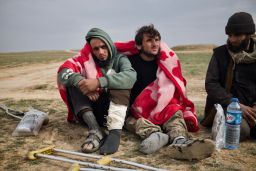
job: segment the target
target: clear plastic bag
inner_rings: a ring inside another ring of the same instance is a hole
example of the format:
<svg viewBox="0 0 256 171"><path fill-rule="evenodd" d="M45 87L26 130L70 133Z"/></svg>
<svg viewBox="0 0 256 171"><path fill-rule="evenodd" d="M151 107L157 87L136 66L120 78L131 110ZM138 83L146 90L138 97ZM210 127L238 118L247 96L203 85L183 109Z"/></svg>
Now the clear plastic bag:
<svg viewBox="0 0 256 171"><path fill-rule="evenodd" d="M48 114L46 113L33 108L30 108L28 112L25 112L25 114L19 123L14 131L13 130L12 136L25 136L34 135L38 135L38 133L40 129L43 124L47 124L49 120L48 118Z"/></svg>
<svg viewBox="0 0 256 171"><path fill-rule="evenodd" d="M216 148L218 151L222 148L224 148L225 142L225 118L224 111L221 105L219 104L215 104L216 111L217 111L213 122L212 131L212 138L215 142Z"/></svg>

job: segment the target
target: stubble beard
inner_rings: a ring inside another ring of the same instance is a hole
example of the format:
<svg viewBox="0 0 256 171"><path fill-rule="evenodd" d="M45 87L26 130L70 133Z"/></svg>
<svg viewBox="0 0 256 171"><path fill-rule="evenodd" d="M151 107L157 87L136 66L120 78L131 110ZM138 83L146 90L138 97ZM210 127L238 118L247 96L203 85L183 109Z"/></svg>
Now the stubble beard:
<svg viewBox="0 0 256 171"><path fill-rule="evenodd" d="M230 42L231 41L227 40L227 45L228 49L234 53L236 53L247 50L248 44L249 46L250 39L246 39L244 40L240 43L241 44L237 46L233 46Z"/></svg>
<svg viewBox="0 0 256 171"><path fill-rule="evenodd" d="M110 57L109 56L106 60L102 61L98 59L94 54L93 57L93 58L96 64L101 68L105 68L109 65L110 61Z"/></svg>
<svg viewBox="0 0 256 171"><path fill-rule="evenodd" d="M159 57L160 53L160 47L159 49L157 53L158 54L153 54L146 51L145 51L143 47L142 47L140 51L140 54L143 54L148 57L151 58L157 59Z"/></svg>

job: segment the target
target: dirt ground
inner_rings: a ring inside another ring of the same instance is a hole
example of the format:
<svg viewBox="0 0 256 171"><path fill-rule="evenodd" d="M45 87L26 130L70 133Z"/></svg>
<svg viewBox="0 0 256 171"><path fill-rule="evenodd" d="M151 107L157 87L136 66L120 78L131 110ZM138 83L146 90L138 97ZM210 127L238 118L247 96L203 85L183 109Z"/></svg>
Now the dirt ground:
<svg viewBox="0 0 256 171"><path fill-rule="evenodd" d="M0 103L10 104L12 106L18 106L18 109L24 110L30 105L35 106L42 110L49 113L50 122L41 128L38 136L32 137L11 137L12 132L18 124L18 120L8 116L1 112L0 117L1 136L0 139L0 170L59 170L68 170L72 164L39 158L38 160L31 161L26 158L28 151L34 150L52 145L56 145L56 148L70 150L79 151L82 143L87 135L86 128L78 124L70 124L66 122L66 110L65 106L61 100L58 93L56 83L56 75L57 69L60 63L52 63L50 64L34 64L23 67L8 68L0 69ZM200 161L182 161L171 159L171 157L160 151L150 155L144 155L137 151L140 141L138 137L126 131L122 133L121 144L118 152L112 155L112 157L133 161L152 166L169 170L256 170L256 149L254 140L250 140L241 143L241 147L237 150L225 150L217 151L210 157ZM191 100L202 106L205 102L204 80L195 78L187 78L188 86L188 95ZM192 135L196 137L210 137L210 131L203 128L201 128L199 132ZM123 165L114 164L115 166L122 167ZM166 146L163 150L169 150Z"/></svg>

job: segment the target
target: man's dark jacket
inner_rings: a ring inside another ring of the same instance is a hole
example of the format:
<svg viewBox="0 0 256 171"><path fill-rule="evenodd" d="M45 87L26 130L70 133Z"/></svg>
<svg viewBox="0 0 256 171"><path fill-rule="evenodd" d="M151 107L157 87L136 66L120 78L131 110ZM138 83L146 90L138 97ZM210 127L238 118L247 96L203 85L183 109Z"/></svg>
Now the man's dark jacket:
<svg viewBox="0 0 256 171"><path fill-rule="evenodd" d="M210 112L214 108L214 104L217 103L221 104L225 111L227 106L230 102L232 97L238 98L240 103L252 107L256 100L256 62L248 64L242 63L238 64L234 64L233 60L229 53L226 45L224 45L214 49L213 55L209 64L206 76L205 87L207 94L206 104L205 109L205 117L201 123L203 125L208 127L212 126L214 116L207 118ZM228 73L233 73L233 76L230 92L227 92L227 82L226 80L230 78L230 74L227 74L228 69L230 72Z"/></svg>

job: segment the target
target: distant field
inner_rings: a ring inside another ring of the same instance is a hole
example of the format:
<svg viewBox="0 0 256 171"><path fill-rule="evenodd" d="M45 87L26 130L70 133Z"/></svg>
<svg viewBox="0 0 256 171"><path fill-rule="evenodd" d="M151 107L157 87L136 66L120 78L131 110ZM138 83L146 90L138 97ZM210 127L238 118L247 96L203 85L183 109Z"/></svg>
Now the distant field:
<svg viewBox="0 0 256 171"><path fill-rule="evenodd" d="M172 47L173 50L178 51L210 51L217 46L213 44L200 44L196 45L196 44L194 45L181 45Z"/></svg>
<svg viewBox="0 0 256 171"><path fill-rule="evenodd" d="M183 75L186 77L184 78L196 76L202 79L206 76L205 75L206 71L212 54L210 53L188 53L190 54L184 53L177 53L178 56L181 62L182 69Z"/></svg>
<svg viewBox="0 0 256 171"><path fill-rule="evenodd" d="M70 52L62 51L40 51L36 52L28 52L10 53L0 53L0 68L7 67L13 67L22 66L27 64L44 63L48 63L53 62L62 61L68 58L73 56L74 54Z"/></svg>

